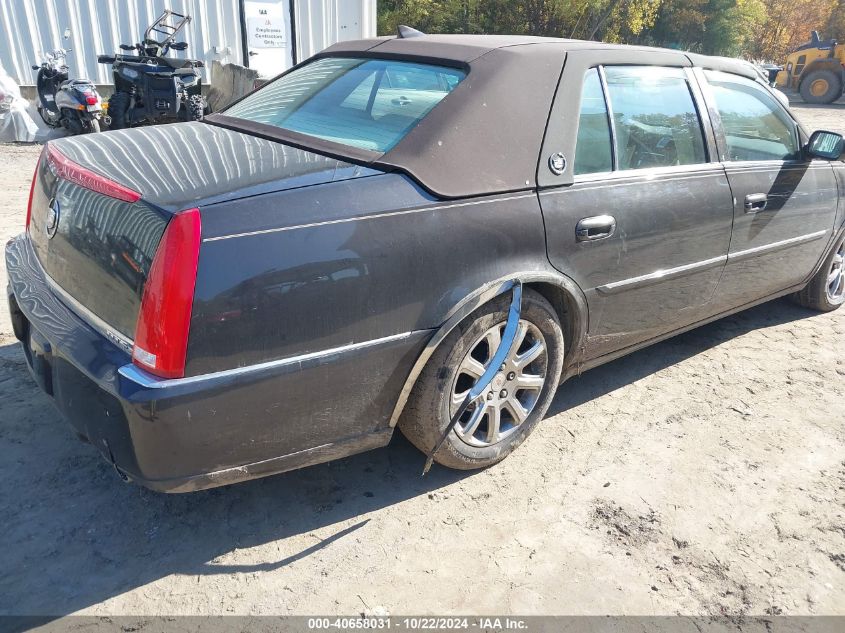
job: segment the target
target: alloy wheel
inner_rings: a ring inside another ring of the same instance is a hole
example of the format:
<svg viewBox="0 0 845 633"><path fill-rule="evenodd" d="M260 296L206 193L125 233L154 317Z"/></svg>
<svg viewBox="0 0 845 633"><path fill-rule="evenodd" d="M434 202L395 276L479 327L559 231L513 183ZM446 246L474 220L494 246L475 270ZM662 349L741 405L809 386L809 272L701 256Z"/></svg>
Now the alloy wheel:
<svg viewBox="0 0 845 633"><path fill-rule="evenodd" d="M471 446L482 447L493 445L513 434L532 412L538 401L546 380L548 368L548 358L545 339L539 329L533 324L525 320L520 320L513 350L503 363L487 391L467 409L456 424L455 431L460 439ZM485 371L500 344L505 326L504 321L490 328L473 343L460 365L452 385L449 416L454 415L464 400L469 390Z"/></svg>
<svg viewBox="0 0 845 633"><path fill-rule="evenodd" d="M839 247L833 258L830 270L828 274L826 291L828 300L833 303L838 303L842 298L845 293L845 241Z"/></svg>

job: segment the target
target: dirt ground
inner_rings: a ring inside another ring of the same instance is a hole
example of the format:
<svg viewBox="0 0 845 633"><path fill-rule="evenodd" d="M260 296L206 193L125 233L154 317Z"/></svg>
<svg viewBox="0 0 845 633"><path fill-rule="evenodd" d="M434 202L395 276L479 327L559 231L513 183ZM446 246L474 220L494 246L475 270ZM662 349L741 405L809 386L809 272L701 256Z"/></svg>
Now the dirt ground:
<svg viewBox="0 0 845 633"><path fill-rule="evenodd" d="M422 478L423 457L398 434L386 449L287 474L201 493L168 497L122 483L92 447L79 442L29 377L3 307L0 324L0 614L420 614L845 614L845 310L818 316L781 299L704 327L575 378L560 389L548 418L515 454L498 466L476 473L451 472L438 467ZM0 151L0 237L4 239L22 230L29 184L39 147L1 146ZM825 108L796 108L809 127L845 130L845 103Z"/></svg>

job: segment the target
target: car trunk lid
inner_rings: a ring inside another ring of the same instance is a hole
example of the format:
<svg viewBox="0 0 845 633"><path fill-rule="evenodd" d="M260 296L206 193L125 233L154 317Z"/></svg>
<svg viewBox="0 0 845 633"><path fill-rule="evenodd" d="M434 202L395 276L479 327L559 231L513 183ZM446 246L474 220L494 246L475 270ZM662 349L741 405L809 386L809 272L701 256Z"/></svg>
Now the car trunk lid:
<svg viewBox="0 0 845 633"><path fill-rule="evenodd" d="M108 178L140 192L145 200L165 210L176 211L231 199L377 174L381 172L249 134L199 122L193 122L113 131L106 134L80 136L62 139L57 146L71 161L95 170Z"/></svg>
<svg viewBox="0 0 845 633"><path fill-rule="evenodd" d="M135 129L50 141L36 171L30 210L29 237L40 263L55 289L87 316L100 321L130 343L134 338L144 287L166 227L177 212L224 200L369 175L374 171L256 137L198 123Z"/></svg>

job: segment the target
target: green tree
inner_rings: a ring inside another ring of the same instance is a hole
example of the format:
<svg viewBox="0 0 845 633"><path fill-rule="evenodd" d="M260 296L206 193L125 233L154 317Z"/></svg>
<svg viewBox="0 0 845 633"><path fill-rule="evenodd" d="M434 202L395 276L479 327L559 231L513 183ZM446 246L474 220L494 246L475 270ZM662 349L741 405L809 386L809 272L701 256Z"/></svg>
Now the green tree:
<svg viewBox="0 0 845 633"><path fill-rule="evenodd" d="M384 35L395 34L398 24L406 24L426 32L504 33L537 35L662 46L720 55L754 54L767 47L760 41L766 24L788 24L786 17L807 12L808 3L815 2L827 19L832 1L845 4L845 0L522 0L518 2L510 0L379 0L379 32ZM771 21L768 5L776 5L778 19ZM782 44L782 35L771 37Z"/></svg>
<svg viewBox="0 0 845 633"><path fill-rule="evenodd" d="M845 0L840 0L832 9L831 15L825 28L825 37L836 38L838 42L845 44Z"/></svg>

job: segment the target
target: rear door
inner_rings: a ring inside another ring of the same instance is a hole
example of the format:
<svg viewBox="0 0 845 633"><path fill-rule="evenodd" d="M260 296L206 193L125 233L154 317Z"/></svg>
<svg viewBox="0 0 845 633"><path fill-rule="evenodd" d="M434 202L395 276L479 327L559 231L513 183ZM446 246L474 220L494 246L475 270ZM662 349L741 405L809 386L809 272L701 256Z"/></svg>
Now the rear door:
<svg viewBox="0 0 845 633"><path fill-rule="evenodd" d="M799 127L790 114L765 86L746 78L722 72L698 70L717 130L717 141L733 195L734 205L733 232L726 269L717 293L717 301L721 309L733 308L799 284L806 278L819 260L832 235L838 200L837 185L831 164L826 161L804 159L801 149L802 141Z"/></svg>
<svg viewBox="0 0 845 633"><path fill-rule="evenodd" d="M703 318L711 309L710 303L726 259L730 239L732 207L730 188L718 158L706 113L698 112L698 89L685 57L668 53L649 53L636 60L629 51L583 51L569 54L543 150L538 181L544 186L540 198L547 230L547 246L551 263L578 283L588 298L590 317L587 357L596 357L645 341Z"/></svg>

